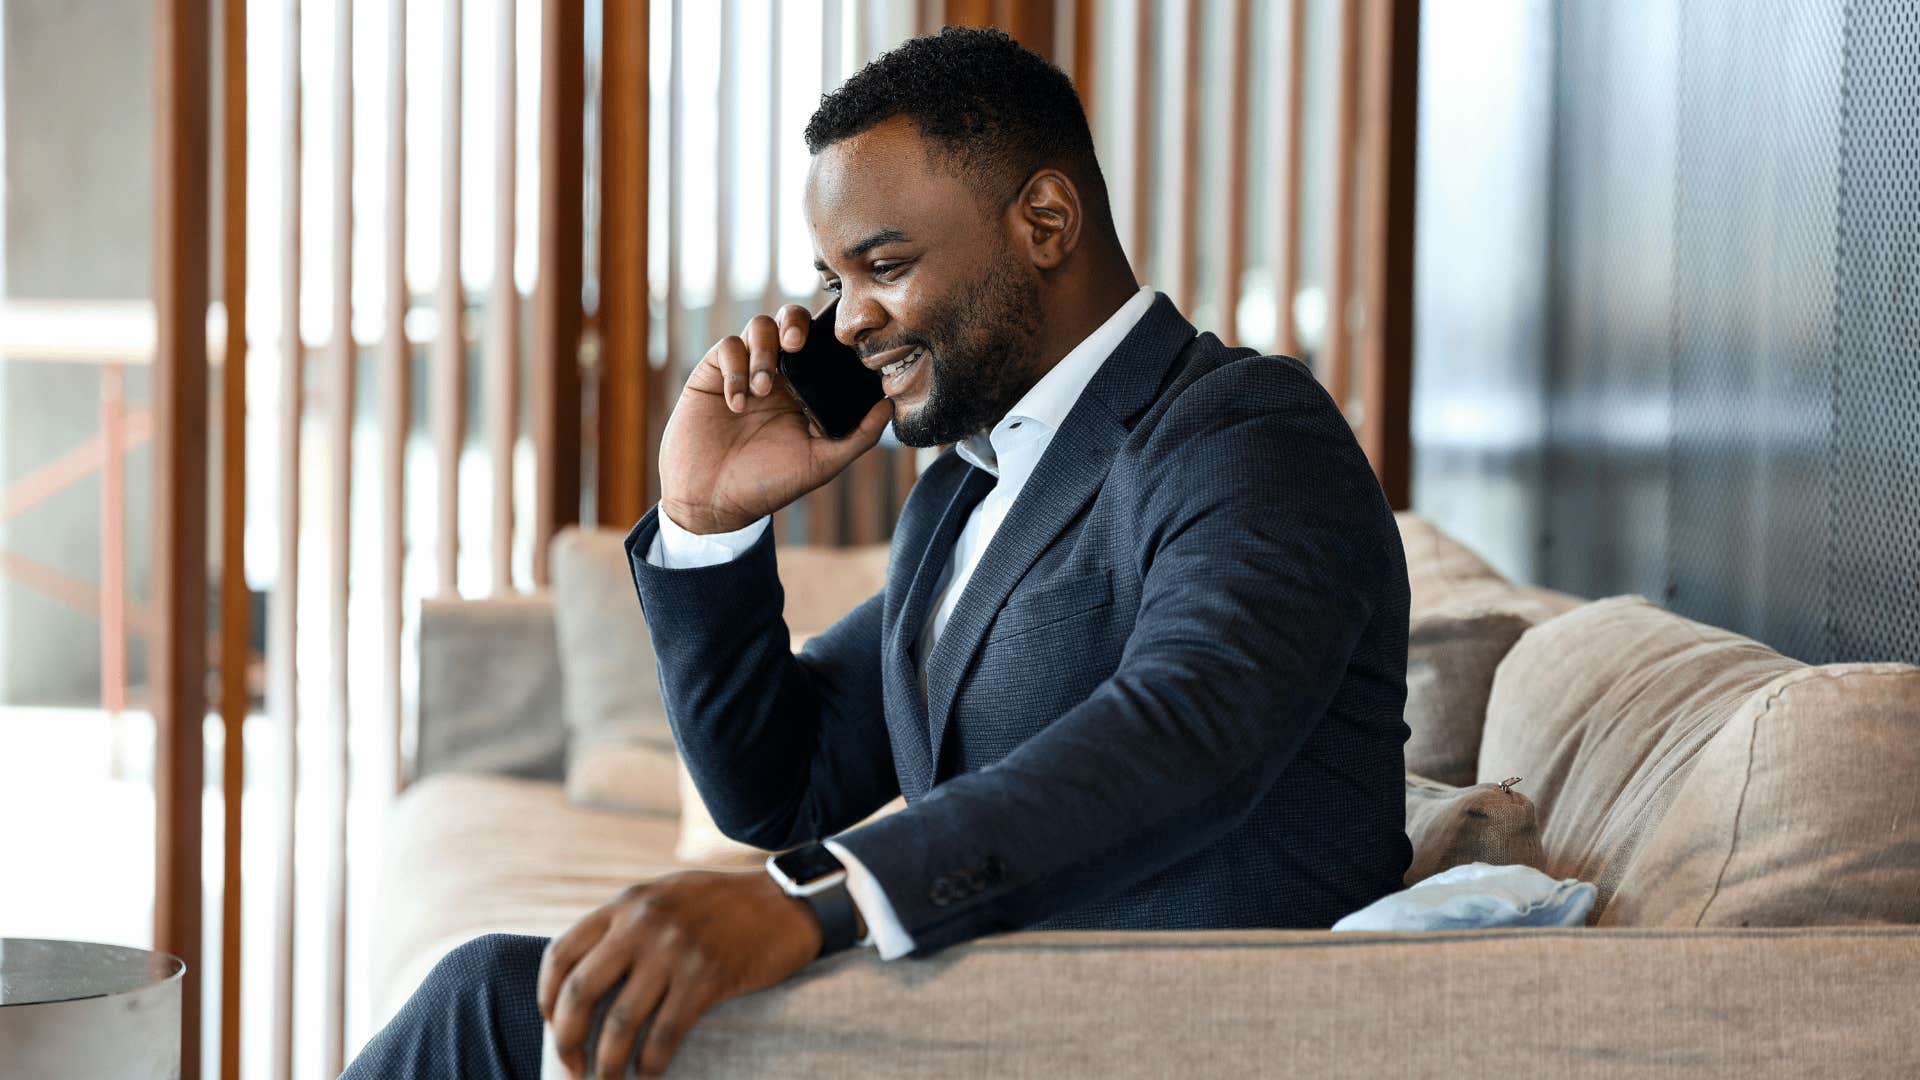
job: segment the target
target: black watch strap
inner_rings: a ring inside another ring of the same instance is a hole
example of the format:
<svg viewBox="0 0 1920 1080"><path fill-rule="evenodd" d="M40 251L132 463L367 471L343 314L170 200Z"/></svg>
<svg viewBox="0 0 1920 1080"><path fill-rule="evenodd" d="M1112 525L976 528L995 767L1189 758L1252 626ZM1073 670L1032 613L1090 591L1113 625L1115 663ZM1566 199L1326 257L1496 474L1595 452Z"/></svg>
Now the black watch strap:
<svg viewBox="0 0 1920 1080"><path fill-rule="evenodd" d="M819 923L821 934L821 948L819 956L824 957L851 948L857 941L857 917L855 905L843 881L816 892L798 897L811 907Z"/></svg>

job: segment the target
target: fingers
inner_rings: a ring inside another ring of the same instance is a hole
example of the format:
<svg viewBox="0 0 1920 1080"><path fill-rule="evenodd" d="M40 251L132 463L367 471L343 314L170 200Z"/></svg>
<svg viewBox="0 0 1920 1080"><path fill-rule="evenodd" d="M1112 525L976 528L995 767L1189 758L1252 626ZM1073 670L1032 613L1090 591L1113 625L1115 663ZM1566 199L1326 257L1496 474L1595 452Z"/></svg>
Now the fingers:
<svg viewBox="0 0 1920 1080"><path fill-rule="evenodd" d="M744 412L747 404L748 347L740 337L734 336L723 339L715 346L713 353L714 360L722 375L722 394L731 411L738 413Z"/></svg>
<svg viewBox="0 0 1920 1080"><path fill-rule="evenodd" d="M781 308L776 317L781 347L788 352L797 352L804 345L811 327L812 318L810 312L803 306L796 304L788 304Z"/></svg>
<svg viewBox="0 0 1920 1080"><path fill-rule="evenodd" d="M597 1004L620 979L628 974L633 962L632 950L615 941L619 934L605 938L574 966L572 970L561 982L551 1023L557 1054L575 1076L584 1074L586 1066L584 1046Z"/></svg>
<svg viewBox="0 0 1920 1080"><path fill-rule="evenodd" d="M646 1077L661 1077L692 1026L712 1003L709 994L695 979L679 978L669 985L643 1045L638 1066L639 1075Z"/></svg>
<svg viewBox="0 0 1920 1080"><path fill-rule="evenodd" d="M636 1040L657 1008L667 989L666 950L655 950L640 962L610 1004L594 1048L595 1074L599 1080L622 1080L628 1062L632 1058Z"/></svg>
<svg viewBox="0 0 1920 1080"><path fill-rule="evenodd" d="M780 348L777 326L773 318L763 315L752 318L743 334L748 350L748 384L754 396L764 396L771 392Z"/></svg>
<svg viewBox="0 0 1920 1080"><path fill-rule="evenodd" d="M603 908L591 913L559 937L552 939L543 954L537 980L537 1003L542 1017L551 1023L562 983L576 965L603 937L610 918L608 910Z"/></svg>

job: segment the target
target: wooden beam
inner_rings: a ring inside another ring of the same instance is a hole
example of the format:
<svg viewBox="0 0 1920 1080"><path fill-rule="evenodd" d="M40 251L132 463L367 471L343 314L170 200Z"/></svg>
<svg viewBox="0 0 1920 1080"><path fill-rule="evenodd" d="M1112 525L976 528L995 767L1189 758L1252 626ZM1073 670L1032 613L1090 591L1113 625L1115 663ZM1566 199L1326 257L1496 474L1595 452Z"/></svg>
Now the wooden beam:
<svg viewBox="0 0 1920 1080"><path fill-rule="evenodd" d="M434 391L430 398L436 447L438 492L437 563L439 592L447 596L458 592L459 524L459 461L465 437L466 384L465 297L461 271L462 38L463 0L447 0L442 31L443 83L440 268L436 302L439 326L434 349Z"/></svg>
<svg viewBox="0 0 1920 1080"><path fill-rule="evenodd" d="M1351 333L1347 317L1353 290L1355 191L1359 82L1359 0L1340 0L1339 42L1336 73L1337 99L1333 152L1334 164L1330 267L1325 285L1326 323L1319 376L1336 403L1344 412L1349 408Z"/></svg>
<svg viewBox="0 0 1920 1080"><path fill-rule="evenodd" d="M328 520L328 685L329 835L325 845L325 915L323 934L322 1062L325 1075L334 1076L344 1069L348 868L347 858L350 752L349 584L352 529L352 451L357 355L352 319L353 267L353 4L344 1L335 6L333 85L332 285L333 297L327 404L329 413L330 501Z"/></svg>
<svg viewBox="0 0 1920 1080"><path fill-rule="evenodd" d="M1173 296L1177 307L1191 319L1197 309L1198 248L1202 225L1201 205L1209 201L1201 197L1201 130L1203 126L1200 97L1203 4L1198 0L1187 0L1183 30L1183 67L1179 89L1182 119L1179 188L1175 201L1179 216Z"/></svg>
<svg viewBox="0 0 1920 1080"><path fill-rule="evenodd" d="M980 27L994 25L994 0L946 0L942 25L969 27Z"/></svg>
<svg viewBox="0 0 1920 1080"><path fill-rule="evenodd" d="M296 663L300 549L304 348L300 323L302 162L301 0L285 0L281 64L282 181L284 185L280 219L281 297L281 361L278 375L280 397L277 525L279 533L278 570L269 623L269 715L275 722L278 745L279 842L275 849L274 976L272 1069L277 1080L290 1080L293 1073L293 1020L297 815L295 811L299 784L297 667Z"/></svg>
<svg viewBox="0 0 1920 1080"><path fill-rule="evenodd" d="M1005 31L1025 48L1051 60L1057 60L1055 41L1055 0L992 0L993 24Z"/></svg>
<svg viewBox="0 0 1920 1080"><path fill-rule="evenodd" d="M1367 170L1363 215L1363 308L1368 318L1357 349L1362 404L1360 438L1392 507L1404 510L1410 503L1411 446L1410 411L1412 371L1414 239L1417 134L1418 0L1368 5L1365 111L1364 127Z"/></svg>
<svg viewBox="0 0 1920 1080"><path fill-rule="evenodd" d="M1227 31L1229 48L1226 189L1223 233L1218 249L1221 253L1216 289L1219 300L1218 332L1229 344L1240 345L1238 313L1246 258L1247 162L1251 134L1248 129L1252 0L1232 0Z"/></svg>
<svg viewBox="0 0 1920 1080"><path fill-rule="evenodd" d="M1073 49L1071 77L1077 89L1090 126L1095 122L1095 86L1097 75L1097 42L1093 0L1073 0Z"/></svg>
<svg viewBox="0 0 1920 1080"><path fill-rule="evenodd" d="M155 299L157 334L153 391L156 413L153 584L159 632L153 641L150 702L155 720L156 874L153 914L153 944L186 963L181 999L181 1076L200 1075L202 916L202 808L204 764L207 568L208 369L205 327L209 303L210 127L210 69L212 64L208 0L160 0L155 15Z"/></svg>
<svg viewBox="0 0 1920 1080"><path fill-rule="evenodd" d="M247 371L247 0L222 0L222 295L228 315L222 385L220 647L220 707L224 736L222 782L223 823L219 1059L222 1080L238 1080L240 1072L243 912L242 850L245 782L244 728L249 706L250 593L245 570Z"/></svg>
<svg viewBox="0 0 1920 1080"><path fill-rule="evenodd" d="M579 521L582 441L579 352L582 330L583 224L584 0L543 0L540 126L539 253L534 302L534 353L531 418L536 460L533 579L538 588L548 584L550 542L558 531Z"/></svg>
<svg viewBox="0 0 1920 1080"><path fill-rule="evenodd" d="M603 261L600 268L601 366L596 507L600 525L620 528L636 521L646 508L651 462L648 339L647 227L648 223L650 2L639 1L604 5L602 77L601 218Z"/></svg>
<svg viewBox="0 0 1920 1080"><path fill-rule="evenodd" d="M1299 282L1301 254L1300 235L1304 115L1306 0L1288 0L1286 86L1281 107L1274 112L1276 121L1283 129L1275 144L1280 152L1279 170L1283 178L1280 203L1274 216L1275 252L1274 301L1276 324L1274 352L1300 359L1301 349L1293 307Z"/></svg>
<svg viewBox="0 0 1920 1080"><path fill-rule="evenodd" d="M1135 80L1133 150L1131 167L1132 213L1130 243L1132 250L1132 265L1136 280L1150 282L1151 223L1153 144L1153 94L1156 87L1153 12L1152 0L1135 0L1134 20L1136 32L1134 63Z"/></svg>
<svg viewBox="0 0 1920 1080"><path fill-rule="evenodd" d="M492 76L496 90L494 277L489 296L490 327L488 417L492 488L492 585L495 595L512 593L515 473L513 460L519 416L520 298L514 272L516 229L517 80L517 5L515 0L496 0L496 57Z"/></svg>
<svg viewBox="0 0 1920 1080"><path fill-rule="evenodd" d="M403 787L405 776L402 715L401 658L404 621L404 569L406 546L406 457L412 410L412 350L404 327L411 300L406 266L407 120L406 51L408 35L406 2L388 4L387 139L385 258L386 309L381 355L382 514L381 543L382 722L391 748L394 791Z"/></svg>

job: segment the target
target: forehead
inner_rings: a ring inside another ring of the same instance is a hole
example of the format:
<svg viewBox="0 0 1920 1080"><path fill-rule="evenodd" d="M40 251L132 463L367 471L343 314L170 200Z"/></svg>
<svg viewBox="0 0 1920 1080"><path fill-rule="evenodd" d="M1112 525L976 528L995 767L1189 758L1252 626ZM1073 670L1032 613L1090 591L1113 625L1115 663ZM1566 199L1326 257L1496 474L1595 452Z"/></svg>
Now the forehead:
<svg viewBox="0 0 1920 1080"><path fill-rule="evenodd" d="M822 149L812 160L805 189L804 210L817 252L830 265L841 260L849 248L880 232L895 231L914 241L934 241L979 228L984 210L969 186L930 151L928 143L906 118L895 118Z"/></svg>

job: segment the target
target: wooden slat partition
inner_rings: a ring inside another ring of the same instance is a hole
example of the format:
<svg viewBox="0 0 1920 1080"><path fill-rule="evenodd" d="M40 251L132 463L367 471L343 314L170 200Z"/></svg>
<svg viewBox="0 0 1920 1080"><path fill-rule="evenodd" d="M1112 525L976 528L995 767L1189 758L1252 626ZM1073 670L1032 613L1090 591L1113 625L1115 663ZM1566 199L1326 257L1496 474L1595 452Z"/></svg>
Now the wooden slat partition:
<svg viewBox="0 0 1920 1080"><path fill-rule="evenodd" d="M279 564L269 628L269 712L277 721L279 748L280 834L276 852L276 898L274 923L273 1070L278 1080L290 1080L293 1072L293 1033L296 805L299 786L298 715L296 660L301 508L301 419L303 411L303 342L300 324L302 160L301 0L286 0L282 49L283 192L279 238L282 271L278 502Z"/></svg>
<svg viewBox="0 0 1920 1080"><path fill-rule="evenodd" d="M1133 149L1131 166L1133 201L1131 212L1131 235L1126 238L1132 250L1132 265L1136 279L1144 283L1151 283L1150 273L1153 136L1156 129L1152 114L1153 95L1157 81L1154 76L1155 60L1152 0L1135 0L1134 113Z"/></svg>
<svg viewBox="0 0 1920 1080"><path fill-rule="evenodd" d="M805 497L806 543L818 546L837 546L843 542L842 508L845 479L837 478ZM842 0L822 0L821 93L829 93L841 84L844 67L841 52L843 25ZM946 18L949 24L954 23L953 3L949 2Z"/></svg>
<svg viewBox="0 0 1920 1080"><path fill-rule="evenodd" d="M1419 4L1416 0L1374 4L1367 7L1364 136L1366 179L1362 204L1363 308L1368 318L1357 349L1362 406L1359 435L1391 505L1398 510L1409 506L1411 461L1410 412L1413 317L1413 277Z"/></svg>
<svg viewBox="0 0 1920 1080"><path fill-rule="evenodd" d="M494 277L489 299L490 321L489 432L492 482L492 584L495 594L506 594L513 590L512 575L515 489L513 460L519 413L518 390L520 299L514 274L516 214L517 95L516 34L516 0L495 0L497 52L493 76L496 88Z"/></svg>
<svg viewBox="0 0 1920 1080"><path fill-rule="evenodd" d="M434 391L430 398L436 447L438 494L437 565L439 591L446 596L457 593L459 548L459 460L465 434L466 373L465 300L461 271L462 40L463 0L446 0L442 39L443 88L440 269L436 301L438 324L434 353Z"/></svg>
<svg viewBox="0 0 1920 1080"><path fill-rule="evenodd" d="M402 723L401 653L403 638L403 602L406 523L406 451L412 411L411 350L404 325L411 298L406 269L407 115L407 3L397 0L388 5L387 138L385 257L386 310L381 353L382 512L381 547L382 724L390 734L394 790L404 785L405 769Z"/></svg>
<svg viewBox="0 0 1920 1080"><path fill-rule="evenodd" d="M582 326L583 227L582 188L584 85L584 0L543 0L540 126L539 254L534 305L534 354L531 417L536 463L532 570L536 587L548 583L548 549L555 532L579 520L581 493L581 390L579 355Z"/></svg>
<svg viewBox="0 0 1920 1080"><path fill-rule="evenodd" d="M715 163L716 191L713 241L714 265L711 296L704 338L694 347L701 351L727 335L738 333L742 327L735 322L731 300L731 259L734 227L733 200L734 185L733 144L739 124L739 91L737 85L737 56L740 46L740 17L737 0L706 0L717 10L719 22L719 55L712 60L718 71L719 100ZM691 354L683 361L688 372L700 357Z"/></svg>
<svg viewBox="0 0 1920 1080"><path fill-rule="evenodd" d="M150 700L155 722L156 871L153 937L156 948L179 956L187 965L181 996L181 1076L200 1074L202 902L202 803L204 764L207 560L208 370L206 323L209 300L210 21L207 0L160 0L155 13L155 303L157 331L153 391L155 405L154 592L158 634L154 637Z"/></svg>
<svg viewBox="0 0 1920 1080"><path fill-rule="evenodd" d="M1202 226L1201 206L1205 200L1200 195L1202 118L1201 113L1200 63L1202 40L1203 0L1186 0L1183 34L1183 67L1180 80L1181 115L1182 119L1179 185L1174 204L1178 209L1180 225L1176 239L1176 261L1172 296L1180 310L1192 318L1197 308L1198 241Z"/></svg>
<svg viewBox="0 0 1920 1080"><path fill-rule="evenodd" d="M328 405L330 423L329 454L331 460L328 562L328 685L329 695L328 752L331 786L327 809L330 831L326 844L326 912L324 924L322 1048L323 1070L334 1076L344 1067L347 863L347 813L349 789L349 630L348 599L351 550L352 433L356 355L352 321L353 162L353 4L340 2L335 9L333 176L333 328L331 338Z"/></svg>
<svg viewBox="0 0 1920 1080"><path fill-rule="evenodd" d="M648 74L651 4L645 0L604 5L602 77L601 220L605 258L600 268L601 361L596 507L600 525L621 528L633 522L644 512L652 463L651 388L648 358L647 193L650 94Z"/></svg>
<svg viewBox="0 0 1920 1080"><path fill-rule="evenodd" d="M992 23L1005 31L1024 47L1050 59L1055 57L1055 0L992 0Z"/></svg>
<svg viewBox="0 0 1920 1080"><path fill-rule="evenodd" d="M1293 308L1300 275L1299 224L1300 220L1304 103L1306 0L1288 0L1285 87L1281 107L1275 110L1276 125L1281 129L1276 141L1279 151L1282 188L1278 212L1274 214L1274 301L1276 324L1274 351L1298 358L1302 352Z"/></svg>
<svg viewBox="0 0 1920 1080"><path fill-rule="evenodd" d="M1073 49L1071 74L1090 125L1095 121L1095 92L1097 75L1096 60L1096 26L1093 0L1073 0Z"/></svg>
<svg viewBox="0 0 1920 1080"><path fill-rule="evenodd" d="M1330 260L1325 288L1326 320L1320 377L1335 402L1344 410L1349 406L1351 335L1348 317L1353 288L1356 151L1359 81L1359 0L1339 0L1339 41L1336 74L1337 97L1334 139Z"/></svg>
<svg viewBox="0 0 1920 1080"><path fill-rule="evenodd" d="M1229 51L1226 179L1226 192L1223 234L1215 248L1221 253L1215 290L1220 299L1217 332L1228 344L1240 344L1238 316L1246 257L1247 166L1249 145L1253 137L1248 124L1250 87L1251 19L1251 0L1231 0L1227 33Z"/></svg>
<svg viewBox="0 0 1920 1080"><path fill-rule="evenodd" d="M219 1060L222 1080L238 1080L240 1069L243 905L242 851L245 778L244 727L249 705L250 596L245 569L247 369L247 13L245 0L222 0L222 295L227 317L222 376L221 426L219 702L224 736L221 782L223 822Z"/></svg>

